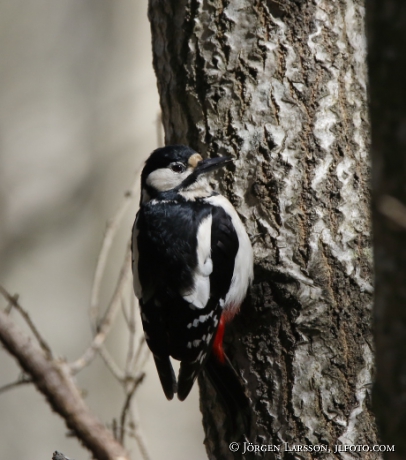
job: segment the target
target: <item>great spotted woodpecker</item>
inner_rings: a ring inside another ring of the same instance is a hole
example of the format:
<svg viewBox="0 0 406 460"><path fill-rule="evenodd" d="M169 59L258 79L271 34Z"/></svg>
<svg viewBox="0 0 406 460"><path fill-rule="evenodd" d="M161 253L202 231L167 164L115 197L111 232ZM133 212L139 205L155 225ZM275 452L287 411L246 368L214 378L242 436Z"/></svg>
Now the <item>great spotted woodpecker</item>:
<svg viewBox="0 0 406 460"><path fill-rule="evenodd" d="M215 370L225 359L222 345L225 323L231 320L238 311L253 277L253 253L251 244L243 225L235 209L227 199L213 190L208 181L207 174L229 163L231 159L227 157L204 159L191 148L181 145L174 145L155 150L147 160L141 175L141 197L140 208L134 224L132 238L134 289L139 300L142 320L146 341L153 355L164 393L170 401L176 393L181 401L187 397L198 374L205 366ZM169 357L181 361L177 380ZM218 364L208 365L214 355Z"/></svg>

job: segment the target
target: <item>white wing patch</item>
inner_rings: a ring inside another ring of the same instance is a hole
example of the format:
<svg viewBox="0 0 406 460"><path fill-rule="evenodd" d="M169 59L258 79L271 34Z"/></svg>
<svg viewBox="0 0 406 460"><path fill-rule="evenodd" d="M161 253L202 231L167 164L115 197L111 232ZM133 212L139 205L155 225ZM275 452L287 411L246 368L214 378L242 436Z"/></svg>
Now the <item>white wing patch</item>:
<svg viewBox="0 0 406 460"><path fill-rule="evenodd" d="M205 315L200 315L199 318L196 319L192 322L187 325L188 330L189 329L193 327L197 327L200 324L205 322L214 315L212 310L209 314Z"/></svg>
<svg viewBox="0 0 406 460"><path fill-rule="evenodd" d="M140 299L142 298L142 289L139 278L138 265L139 258L138 243L137 239L139 234L139 231L137 227L137 223L138 217L134 226L132 238L132 261L133 277L133 281L134 291L137 298Z"/></svg>
<svg viewBox="0 0 406 460"><path fill-rule="evenodd" d="M201 220L197 234L197 265L193 274L193 289L191 292L183 293L183 298L188 302L201 309L205 308L210 296L210 281L209 277L213 270L213 265L211 257L211 238L212 216L210 213L210 215Z"/></svg>
<svg viewBox="0 0 406 460"><path fill-rule="evenodd" d="M236 256L234 270L230 288L226 296L223 310L228 311L232 314L237 313L232 309L238 309L245 298L247 290L253 279L253 252L251 243L244 227L236 211L230 202L223 195L215 195L204 200L214 206L221 207L231 217L239 242L239 248Z"/></svg>

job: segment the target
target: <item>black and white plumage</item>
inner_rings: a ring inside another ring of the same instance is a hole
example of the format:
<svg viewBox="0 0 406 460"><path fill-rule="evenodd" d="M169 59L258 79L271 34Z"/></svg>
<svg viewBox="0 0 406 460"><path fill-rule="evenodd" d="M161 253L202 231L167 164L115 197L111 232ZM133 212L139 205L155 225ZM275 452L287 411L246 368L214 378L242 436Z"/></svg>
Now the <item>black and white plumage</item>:
<svg viewBox="0 0 406 460"><path fill-rule="evenodd" d="M180 400L186 399L198 374L214 353L220 361L224 361L222 342L225 322L230 321L238 311L253 277L253 256L251 244L243 225L231 203L224 197L213 190L207 179L207 174L231 161L224 157L203 160L201 156L189 147L176 145L155 150L147 160L141 176L141 205L134 224L132 237L134 290L139 299L143 326L147 343L153 354L157 369L166 397L171 400L176 391ZM181 361L178 379L174 375L170 357Z"/></svg>

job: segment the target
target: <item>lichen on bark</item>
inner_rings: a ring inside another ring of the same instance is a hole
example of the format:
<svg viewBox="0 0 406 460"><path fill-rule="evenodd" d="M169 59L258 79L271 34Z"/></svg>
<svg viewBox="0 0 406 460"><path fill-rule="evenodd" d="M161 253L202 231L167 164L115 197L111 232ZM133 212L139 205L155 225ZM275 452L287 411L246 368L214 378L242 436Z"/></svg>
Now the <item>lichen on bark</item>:
<svg viewBox="0 0 406 460"><path fill-rule="evenodd" d="M238 211L252 239L255 255L255 279L250 296L227 336L228 351L246 383L253 409L252 442L312 444L371 444L376 441L375 425L369 406L369 393L373 364L371 344L371 258L369 212L369 163L367 151L369 135L366 102L364 7L362 0L263 1L255 0L198 0L168 1L150 0L149 13L153 37L153 51L167 144L184 142L206 155L231 155L235 158L233 170L223 174L219 185ZM222 416L208 383L201 377L202 407L206 432L206 445L210 458L238 458L228 450L228 438Z"/></svg>

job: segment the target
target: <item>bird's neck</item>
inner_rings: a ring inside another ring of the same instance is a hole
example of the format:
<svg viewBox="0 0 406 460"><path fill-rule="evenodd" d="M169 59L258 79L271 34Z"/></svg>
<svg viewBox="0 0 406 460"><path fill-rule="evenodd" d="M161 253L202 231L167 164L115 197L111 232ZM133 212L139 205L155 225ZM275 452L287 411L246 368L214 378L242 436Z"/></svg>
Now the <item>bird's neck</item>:
<svg viewBox="0 0 406 460"><path fill-rule="evenodd" d="M204 176L198 180L187 187L178 191L179 195L188 201L193 201L211 196L213 194L213 190L207 178Z"/></svg>

